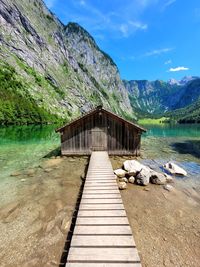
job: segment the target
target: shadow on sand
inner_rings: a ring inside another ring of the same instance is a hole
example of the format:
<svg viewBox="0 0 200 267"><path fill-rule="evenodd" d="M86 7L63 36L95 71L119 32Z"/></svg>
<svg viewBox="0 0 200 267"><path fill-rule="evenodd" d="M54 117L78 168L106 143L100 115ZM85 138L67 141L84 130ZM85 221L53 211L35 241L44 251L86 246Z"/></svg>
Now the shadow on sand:
<svg viewBox="0 0 200 267"><path fill-rule="evenodd" d="M51 158L52 157L61 156L61 151L60 146L55 149L51 151L42 158Z"/></svg>
<svg viewBox="0 0 200 267"><path fill-rule="evenodd" d="M198 140L188 140L184 142L176 142L171 145L174 150L181 154L189 154L197 158L199 158L200 156L200 141Z"/></svg>

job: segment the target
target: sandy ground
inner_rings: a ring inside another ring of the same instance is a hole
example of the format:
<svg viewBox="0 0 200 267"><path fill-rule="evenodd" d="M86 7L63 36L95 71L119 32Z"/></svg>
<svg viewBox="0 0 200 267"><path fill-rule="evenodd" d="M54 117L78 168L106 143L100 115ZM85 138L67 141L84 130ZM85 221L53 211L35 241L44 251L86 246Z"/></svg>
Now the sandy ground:
<svg viewBox="0 0 200 267"><path fill-rule="evenodd" d="M12 187L8 188L5 193L1 190L0 217L0 267L51 267L59 265L64 246L70 225L77 198L81 184L81 176L87 167L88 159L84 157L78 158L58 158L54 159L46 159L36 168L14 173ZM172 192L167 192L162 186L150 185L147 187L149 191L144 190L144 187L128 184L128 189L121 192L123 200L141 259L143 267L159 267L164 266L171 267L200 266L200 193L193 188L181 190L179 185L175 182L173 185L176 189ZM110 159L114 169L120 167L126 158L115 157Z"/></svg>
<svg viewBox="0 0 200 267"><path fill-rule="evenodd" d="M158 185L147 185L148 190L147 192L145 187L129 184L127 189L121 192L122 197L130 224L132 229L143 267L180 267L200 267L200 193L193 188L181 190L179 185L175 183L171 184L176 188L173 192L169 192L163 189L163 187ZM111 159L112 163L114 169L120 167L125 159L116 157Z"/></svg>
<svg viewBox="0 0 200 267"><path fill-rule="evenodd" d="M3 267L33 267L58 266L60 261L67 235L69 229L71 224L71 220L82 180L80 180L88 161L87 158L57 158L44 160L42 164L36 168L14 173L13 187L7 188L7 192L1 192L0 221L0 266Z"/></svg>

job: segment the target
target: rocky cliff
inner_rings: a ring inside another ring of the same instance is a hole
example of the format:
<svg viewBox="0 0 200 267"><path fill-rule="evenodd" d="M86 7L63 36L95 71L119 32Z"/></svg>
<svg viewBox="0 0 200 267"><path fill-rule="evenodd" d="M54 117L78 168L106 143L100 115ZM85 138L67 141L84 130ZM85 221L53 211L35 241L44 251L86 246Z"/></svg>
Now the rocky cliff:
<svg viewBox="0 0 200 267"><path fill-rule="evenodd" d="M114 62L107 54L100 50L94 40L87 31L77 24L71 23L65 26L47 9L42 0L0 0L0 23L1 27L0 38L0 77L3 85L2 87L0 105L0 122L6 123L10 123L14 120L18 122L31 122L52 121L53 118L63 118L67 119L76 116L101 103L106 107L124 116L134 117L127 92L120 78L118 70ZM8 83L7 77L13 83ZM21 102L19 106L19 98Z"/></svg>
<svg viewBox="0 0 200 267"><path fill-rule="evenodd" d="M196 77L192 79L185 79L178 82L171 82L173 81L165 82L160 80L152 81L152 82L145 80L140 80L124 81L124 85L129 93L129 97L133 108L137 108L140 113L144 112L152 114L161 114L170 111L185 107L194 103L199 99L200 95L200 78Z"/></svg>

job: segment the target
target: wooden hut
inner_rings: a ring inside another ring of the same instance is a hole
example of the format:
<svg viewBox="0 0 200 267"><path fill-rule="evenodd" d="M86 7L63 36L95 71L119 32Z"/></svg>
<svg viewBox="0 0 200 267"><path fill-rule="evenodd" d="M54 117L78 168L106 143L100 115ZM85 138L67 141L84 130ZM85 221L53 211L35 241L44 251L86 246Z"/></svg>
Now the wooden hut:
<svg viewBox="0 0 200 267"><path fill-rule="evenodd" d="M66 125L56 130L56 132L60 132L61 136L61 151L62 155L90 155L92 151L107 151L111 155L133 155L138 156L140 153L141 133L146 131L145 129L131 122L126 120L119 116L105 109L101 106L98 107L90 111L82 116L78 118Z"/></svg>

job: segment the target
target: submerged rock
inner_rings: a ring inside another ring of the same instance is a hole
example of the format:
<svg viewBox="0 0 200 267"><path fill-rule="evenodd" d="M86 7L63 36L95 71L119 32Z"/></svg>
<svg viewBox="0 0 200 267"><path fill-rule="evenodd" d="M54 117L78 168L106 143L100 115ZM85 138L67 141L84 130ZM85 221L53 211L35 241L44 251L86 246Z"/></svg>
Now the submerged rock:
<svg viewBox="0 0 200 267"><path fill-rule="evenodd" d="M70 224L70 219L67 217L65 217L62 222L61 226L61 230L66 231L68 228L69 230Z"/></svg>
<svg viewBox="0 0 200 267"><path fill-rule="evenodd" d="M16 171L12 173L11 172L10 176L20 176L21 174L21 172L20 171Z"/></svg>
<svg viewBox="0 0 200 267"><path fill-rule="evenodd" d="M187 176L187 172L185 170L174 163L170 162L169 162L164 165L163 166L164 168L172 174L183 175L183 176Z"/></svg>
<svg viewBox="0 0 200 267"><path fill-rule="evenodd" d="M135 180L135 177L131 176L131 178L130 176L128 180L129 182L130 183L134 184Z"/></svg>
<svg viewBox="0 0 200 267"><path fill-rule="evenodd" d="M119 182L118 184L118 188L121 190L123 190L127 188L127 186L126 182Z"/></svg>
<svg viewBox="0 0 200 267"><path fill-rule="evenodd" d="M125 177L126 171L122 169L116 169L114 172L117 176L121 178Z"/></svg>

